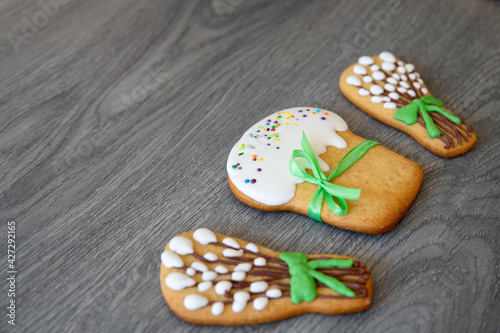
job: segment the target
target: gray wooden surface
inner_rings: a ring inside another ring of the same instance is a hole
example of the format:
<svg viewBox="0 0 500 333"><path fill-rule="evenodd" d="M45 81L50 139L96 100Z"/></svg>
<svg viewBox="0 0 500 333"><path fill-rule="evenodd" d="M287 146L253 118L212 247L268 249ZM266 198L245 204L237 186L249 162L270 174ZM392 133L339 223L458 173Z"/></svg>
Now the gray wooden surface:
<svg viewBox="0 0 500 333"><path fill-rule="evenodd" d="M347 332L500 331L499 180L500 2L482 0L408 1L265 1L213 0L207 1L57 0L28 1L4 0L0 2L0 190L2 237L2 278L7 270L7 221L17 222L17 324L15 329L6 323L7 282L0 285L1 331L32 332ZM225 162L230 148L248 127L274 111L295 106L313 106L332 110L342 116L356 134L373 139L420 164L426 173L421 191L403 220L391 233L379 236L357 234L318 223L294 213L266 213L247 207L234 198L227 185ZM161 297L159 281L160 254L171 236L203 226L281 251L346 254L365 261L372 270L375 285L373 307L364 313L340 316L309 314L270 324L240 328L196 327L175 317ZM433 155L404 134L365 115L343 97L337 87L340 73L361 55L388 50L415 64L433 93L474 127L479 141L467 155L447 160Z"/></svg>

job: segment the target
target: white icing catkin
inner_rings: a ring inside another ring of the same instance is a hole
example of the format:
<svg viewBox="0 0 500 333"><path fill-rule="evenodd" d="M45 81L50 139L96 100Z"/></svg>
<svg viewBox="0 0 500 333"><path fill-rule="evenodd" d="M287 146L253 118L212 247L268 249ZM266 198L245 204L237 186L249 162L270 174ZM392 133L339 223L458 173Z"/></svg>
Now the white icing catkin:
<svg viewBox="0 0 500 333"><path fill-rule="evenodd" d="M191 311L192 311L205 307L209 302L209 301L206 297L196 294L191 294L187 296L186 296L184 300L184 304L185 308Z"/></svg>
<svg viewBox="0 0 500 333"><path fill-rule="evenodd" d="M196 230L193 234L193 238L198 242L201 244L206 245L212 242L217 242L217 240L216 236L213 232L208 229L204 228L201 228Z"/></svg>
<svg viewBox="0 0 500 333"><path fill-rule="evenodd" d="M170 250L176 253L181 255L192 254L193 252L193 244L191 240L185 237L179 236L177 236L172 239L169 244Z"/></svg>

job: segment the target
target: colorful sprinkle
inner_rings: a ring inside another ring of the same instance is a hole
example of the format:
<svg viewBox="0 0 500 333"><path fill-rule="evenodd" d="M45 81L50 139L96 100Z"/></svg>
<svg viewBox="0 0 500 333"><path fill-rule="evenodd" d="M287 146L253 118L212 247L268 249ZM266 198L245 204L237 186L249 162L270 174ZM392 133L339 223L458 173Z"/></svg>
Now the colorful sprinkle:
<svg viewBox="0 0 500 333"><path fill-rule="evenodd" d="M256 183L256 179L252 179L251 182L252 184Z"/></svg>
<svg viewBox="0 0 500 333"><path fill-rule="evenodd" d="M243 152L241 153L239 153L238 156L240 156L244 154Z"/></svg>
<svg viewBox="0 0 500 333"><path fill-rule="evenodd" d="M260 172L263 170L260 168L258 168L257 171Z"/></svg>
<svg viewBox="0 0 500 333"><path fill-rule="evenodd" d="M245 183L249 183L250 181L251 180L247 179L246 178Z"/></svg>

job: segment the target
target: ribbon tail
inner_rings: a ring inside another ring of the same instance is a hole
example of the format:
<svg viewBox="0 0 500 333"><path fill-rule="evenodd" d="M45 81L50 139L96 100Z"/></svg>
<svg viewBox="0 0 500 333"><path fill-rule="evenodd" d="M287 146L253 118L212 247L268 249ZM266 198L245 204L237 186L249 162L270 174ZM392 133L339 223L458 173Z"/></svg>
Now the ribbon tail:
<svg viewBox="0 0 500 333"><path fill-rule="evenodd" d="M340 175L348 169L373 147L380 144L378 142L371 140L366 140L348 152L341 160L335 169L327 178L328 181Z"/></svg>
<svg viewBox="0 0 500 333"><path fill-rule="evenodd" d="M320 282L326 285L333 290L340 294L348 297L352 297L356 296L355 292L349 288L344 284L334 277L328 276L318 271L312 270L308 272L308 273Z"/></svg>
<svg viewBox="0 0 500 333"><path fill-rule="evenodd" d="M310 200L308 207L308 213L309 217L320 222L322 222L321 217L322 204L324 196L325 196L325 190L321 187L320 187Z"/></svg>
<svg viewBox="0 0 500 333"><path fill-rule="evenodd" d="M430 137L433 138L437 137L441 135L441 131L437 128L427 110L427 108L423 101L416 99L418 100L414 100L422 114L422 117L425 123L427 131Z"/></svg>
<svg viewBox="0 0 500 333"><path fill-rule="evenodd" d="M328 259L324 260L312 260L308 262L307 263L308 266L313 269L324 268L330 268L334 267L343 268L349 268L353 266L354 262L352 259Z"/></svg>
<svg viewBox="0 0 500 333"><path fill-rule="evenodd" d="M313 301L316 297L317 293L317 289L316 284L312 276L305 274L297 274L291 276L290 283L290 295L291 299L294 304L299 304L302 300L308 302Z"/></svg>
<svg viewBox="0 0 500 333"><path fill-rule="evenodd" d="M459 125L461 124L461 119L452 114L438 106L432 105L428 105L427 108L430 111L434 111L440 113L444 116L446 117L456 124Z"/></svg>

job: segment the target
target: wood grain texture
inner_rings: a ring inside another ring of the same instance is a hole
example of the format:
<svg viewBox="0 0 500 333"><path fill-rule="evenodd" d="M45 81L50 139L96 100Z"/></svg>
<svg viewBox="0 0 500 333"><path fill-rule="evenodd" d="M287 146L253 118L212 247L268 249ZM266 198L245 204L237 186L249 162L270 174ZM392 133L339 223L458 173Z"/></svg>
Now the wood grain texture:
<svg viewBox="0 0 500 333"><path fill-rule="evenodd" d="M334 327L337 332L499 331L500 323L500 244L499 172L500 5L498 1L445 0L405 1L195 1L67 0L44 16L39 1L0 1L0 201L2 233L11 219L17 223L18 319L15 329L7 325L4 311L0 321L0 331L39 332L221 332L325 332ZM299 214L262 212L239 203L228 188L224 163L231 147L249 126L271 112L299 105L309 105L336 111L359 136L372 139L421 165L425 173L421 191L401 222L388 234L377 236L357 234L315 222ZM177 318L164 303L158 282L161 252L172 236L202 226L280 251L347 254L368 264L374 279L373 307L365 313L340 316L309 314L274 323L245 328L196 327ZM343 97L338 87L339 74L362 54L376 54L385 49L416 65L433 94L474 128L479 140L469 153L453 159L438 158L404 134L369 117ZM7 283L0 284L1 307L6 306ZM39 27L28 29L35 20Z"/></svg>

